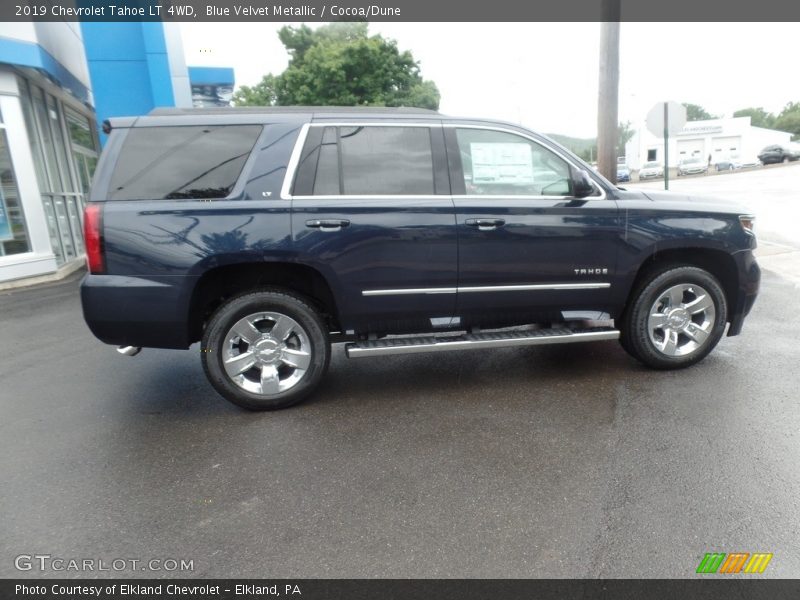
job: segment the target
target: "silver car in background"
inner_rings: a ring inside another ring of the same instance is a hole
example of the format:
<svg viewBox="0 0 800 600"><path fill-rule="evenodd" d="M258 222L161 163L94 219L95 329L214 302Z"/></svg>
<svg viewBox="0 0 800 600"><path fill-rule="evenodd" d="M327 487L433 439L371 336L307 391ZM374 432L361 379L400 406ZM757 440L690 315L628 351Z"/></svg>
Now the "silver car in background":
<svg viewBox="0 0 800 600"><path fill-rule="evenodd" d="M656 178L660 178L664 176L664 167L660 162L654 161L648 161L642 165L642 167L639 172L639 180Z"/></svg>

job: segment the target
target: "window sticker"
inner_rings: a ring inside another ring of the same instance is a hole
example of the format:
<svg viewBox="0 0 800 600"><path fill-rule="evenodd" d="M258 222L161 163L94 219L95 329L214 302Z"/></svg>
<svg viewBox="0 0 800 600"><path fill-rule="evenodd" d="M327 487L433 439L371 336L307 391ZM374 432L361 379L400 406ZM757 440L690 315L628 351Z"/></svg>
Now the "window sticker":
<svg viewBox="0 0 800 600"><path fill-rule="evenodd" d="M529 144L522 143L471 142L470 146L473 174L473 183L526 184L534 183L531 148Z"/></svg>

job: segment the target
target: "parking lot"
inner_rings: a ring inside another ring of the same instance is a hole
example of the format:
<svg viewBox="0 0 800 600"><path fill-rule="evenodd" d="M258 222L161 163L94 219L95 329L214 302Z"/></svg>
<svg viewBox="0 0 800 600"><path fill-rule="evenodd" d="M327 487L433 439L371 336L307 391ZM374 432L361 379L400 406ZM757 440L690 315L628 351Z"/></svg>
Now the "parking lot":
<svg viewBox="0 0 800 600"><path fill-rule="evenodd" d="M740 337L726 338L706 361L686 371L655 372L638 365L614 342L350 360L337 348L327 380L312 400L285 412L255 414L238 410L217 396L204 379L197 346L186 352L145 349L137 358L122 357L93 338L83 322L77 292L80 273L60 283L0 293L0 482L0 577L65 574L16 571L13 557L35 553L71 558L191 559L195 570L177 576L346 577L691 577L705 552L770 552L775 555L763 577L793 577L800 571L800 469L800 418L796 298L800 277L799 164L712 177L692 177L670 182L673 190L741 199L757 214L764 272L761 295ZM123 571L116 576L153 576L152 572ZM664 189L661 181L627 187Z"/></svg>

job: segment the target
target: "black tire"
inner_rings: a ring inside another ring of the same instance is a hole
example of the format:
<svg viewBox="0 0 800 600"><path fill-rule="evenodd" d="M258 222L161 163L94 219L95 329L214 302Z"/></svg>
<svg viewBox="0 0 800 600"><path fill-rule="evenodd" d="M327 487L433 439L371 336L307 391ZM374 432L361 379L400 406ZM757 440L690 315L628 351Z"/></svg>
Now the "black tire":
<svg viewBox="0 0 800 600"><path fill-rule="evenodd" d="M643 278L634 291L622 319L620 341L625 350L635 358L649 367L657 369L677 369L687 367L697 363L710 353L722 337L727 320L728 306L722 286L712 274L698 267L677 265L673 264L652 270ZM685 304L677 303L670 309L666 304L668 291L686 288L681 294ZM702 305L707 304L709 299L714 306L694 315L689 313ZM663 318L665 328L651 329L650 325ZM702 345L693 338L700 338L702 333ZM674 311L685 306L690 308Z"/></svg>
<svg viewBox="0 0 800 600"><path fill-rule="evenodd" d="M290 407L302 401L316 388L327 370L330 358L330 345L326 326L318 311L305 299L286 291L268 288L242 294L227 301L216 310L205 330L202 341L202 362L207 378L217 392L234 404L249 410L275 410ZM247 365L249 352L256 362L251 368L234 376L228 374L223 361L242 356L241 365ZM242 323L253 326L242 335L252 336L248 342L246 337L234 335L233 327ZM289 328L286 336L269 337L281 321ZM298 361L297 357L302 358L302 367L286 364L286 360ZM265 371L271 374L267 379L259 379ZM263 392L264 385L275 392ZM258 349L255 344L266 344ZM282 391L279 386L290 386Z"/></svg>

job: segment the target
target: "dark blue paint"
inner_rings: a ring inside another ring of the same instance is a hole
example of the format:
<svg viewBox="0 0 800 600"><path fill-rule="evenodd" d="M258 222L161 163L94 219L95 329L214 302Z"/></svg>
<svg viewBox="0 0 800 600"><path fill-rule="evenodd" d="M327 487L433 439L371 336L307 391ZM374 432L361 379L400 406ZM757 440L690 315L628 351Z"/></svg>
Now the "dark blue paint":
<svg viewBox="0 0 800 600"><path fill-rule="evenodd" d="M508 325L559 320L561 310L598 310L620 317L641 265L656 253L668 250L713 251L725 254L735 267L729 335L738 333L758 291L759 271L752 254L756 241L738 223L738 207L674 194L640 193L617 189L595 174L591 175L605 191L606 198L544 200L468 198L446 194L410 200L326 198L284 200L279 194L304 115L268 122L265 115L265 128L230 199L210 201L188 200L104 202L104 232L107 275L87 275L81 290L85 317L94 334L108 344L184 348L194 341L188 321L195 287L206 272L236 265L300 265L318 271L334 295L339 330L356 334L421 332L432 330L431 318L460 317L462 326ZM609 282L610 289L380 296L363 296L364 290L584 282ZM124 131L113 134L97 173L92 199L101 200ZM348 220L350 225L334 232L306 225L315 220ZM495 231L484 231L466 224L468 218L504 221ZM600 274L575 273L580 268L609 270Z"/></svg>

